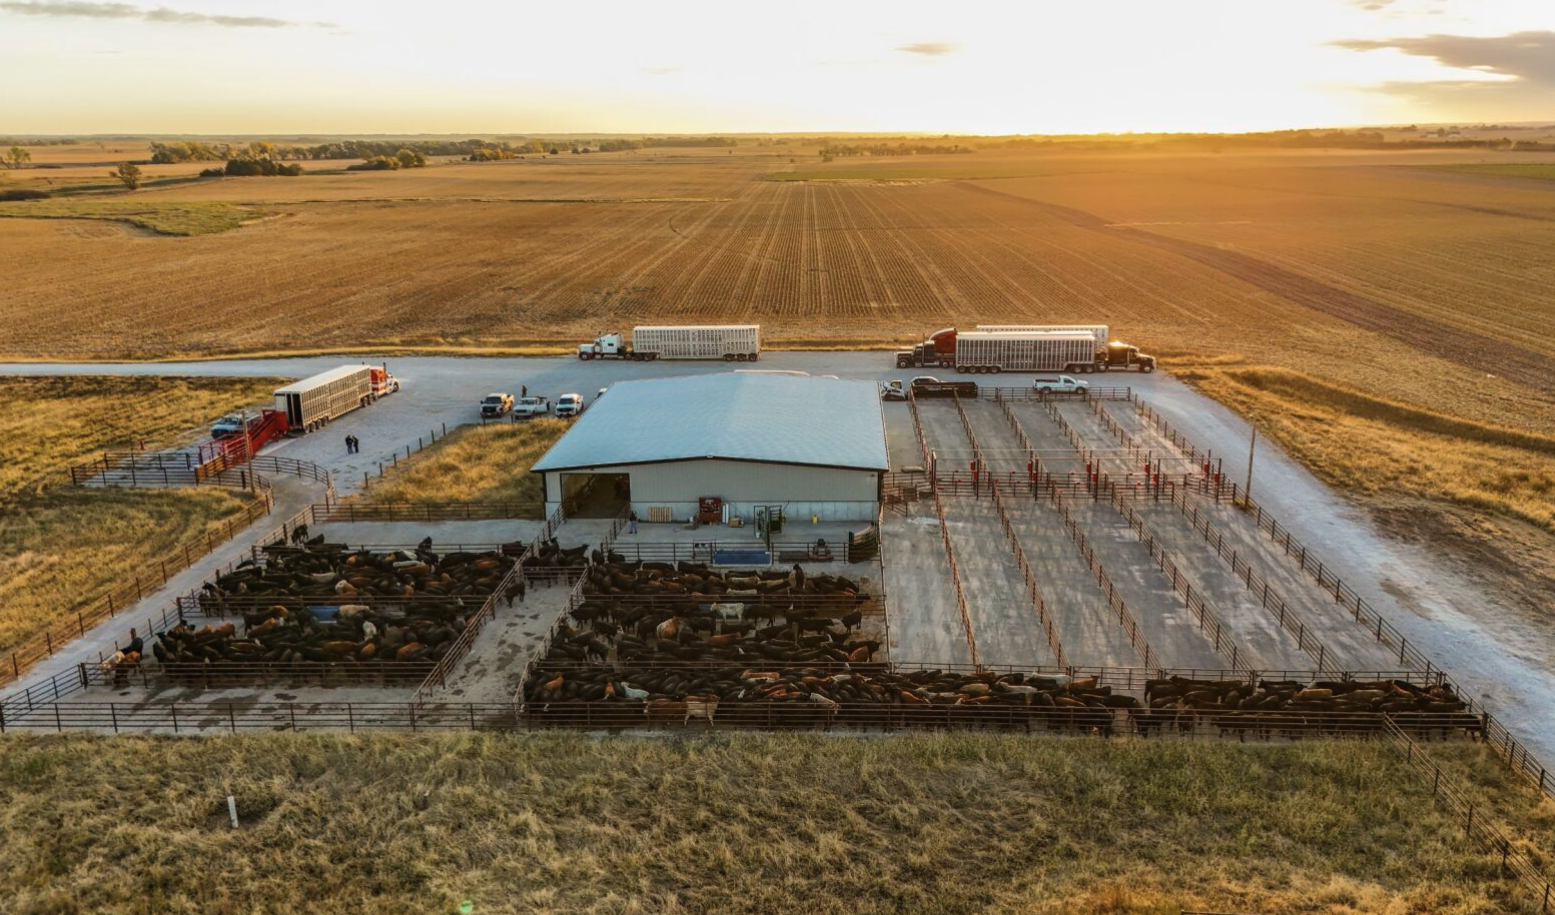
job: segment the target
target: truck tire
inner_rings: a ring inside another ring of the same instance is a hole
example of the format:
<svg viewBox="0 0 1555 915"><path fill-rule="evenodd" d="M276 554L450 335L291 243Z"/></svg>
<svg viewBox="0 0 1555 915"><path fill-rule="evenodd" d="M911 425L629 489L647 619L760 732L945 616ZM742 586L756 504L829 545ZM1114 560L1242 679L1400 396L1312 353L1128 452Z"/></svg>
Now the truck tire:
<svg viewBox="0 0 1555 915"><path fill-rule="evenodd" d="M1141 373L1152 373L1155 369L1155 364L1153 362L1141 364Z"/></svg>
<svg viewBox="0 0 1555 915"><path fill-rule="evenodd" d="M760 353L754 352L749 355L749 361L753 362L758 361Z"/></svg>
<svg viewBox="0 0 1555 915"><path fill-rule="evenodd" d="M1109 371L1110 366L1108 362L1103 362L1098 364L1099 371L1105 373Z"/></svg>
<svg viewBox="0 0 1555 915"><path fill-rule="evenodd" d="M724 361L728 362L732 362L734 359L734 354L730 353L725 353L723 356Z"/></svg>
<svg viewBox="0 0 1555 915"><path fill-rule="evenodd" d="M590 359L590 354L583 351L579 351L578 356L579 360L586 361Z"/></svg>
<svg viewBox="0 0 1555 915"><path fill-rule="evenodd" d="M957 373L966 374L968 371L968 367L963 365L957 365L955 369Z"/></svg>

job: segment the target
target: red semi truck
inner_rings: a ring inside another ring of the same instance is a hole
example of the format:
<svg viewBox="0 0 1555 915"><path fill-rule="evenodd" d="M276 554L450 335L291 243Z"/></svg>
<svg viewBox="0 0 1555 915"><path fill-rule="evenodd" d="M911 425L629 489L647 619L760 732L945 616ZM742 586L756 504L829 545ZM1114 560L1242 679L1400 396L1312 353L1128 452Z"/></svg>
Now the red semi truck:
<svg viewBox="0 0 1555 915"><path fill-rule="evenodd" d="M1125 343L1109 340L1107 326L1015 325L996 325L968 331L946 328L932 334L922 343L896 353L897 368L939 367L952 368L961 373L984 373L1010 371L1039 371L1081 373L1100 371L1137 369L1142 372L1152 372L1156 359Z"/></svg>

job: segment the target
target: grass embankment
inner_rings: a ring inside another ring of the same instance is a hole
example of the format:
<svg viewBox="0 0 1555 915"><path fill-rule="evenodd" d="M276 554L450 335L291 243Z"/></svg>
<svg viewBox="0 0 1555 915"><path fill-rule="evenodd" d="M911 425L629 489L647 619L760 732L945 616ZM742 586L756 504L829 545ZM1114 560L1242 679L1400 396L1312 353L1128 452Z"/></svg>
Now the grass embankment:
<svg viewBox="0 0 1555 915"><path fill-rule="evenodd" d="M537 517L542 513L543 494L539 477L529 473L531 467L565 432L570 424L563 419L547 418L521 422L461 427L416 455L364 495L362 501L369 504L392 503L435 503L465 501L497 501L533 503Z"/></svg>
<svg viewBox="0 0 1555 915"><path fill-rule="evenodd" d="M0 379L0 399L12 406L0 415L0 594L0 650L15 646L148 571L152 564L244 508L245 496L222 490L178 491L71 488L62 468L106 450L173 443L223 413L261 400L275 387L276 379L77 377Z"/></svg>
<svg viewBox="0 0 1555 915"><path fill-rule="evenodd" d="M1549 180L1555 180L1555 163L1463 163L1423 166L1418 166L1447 171Z"/></svg>
<svg viewBox="0 0 1555 915"><path fill-rule="evenodd" d="M1256 418L1261 432L1278 441L1286 451L1330 484L1366 496L1402 494L1510 516L1555 534L1555 438L1466 420L1374 397L1283 369L1208 361L1174 366L1174 374L1245 416Z"/></svg>
<svg viewBox="0 0 1555 915"><path fill-rule="evenodd" d="M162 202L137 199L102 199L53 198L38 200L0 203L0 218L89 219L125 222L163 235L190 236L214 234L234 229L268 215L252 208L217 202Z"/></svg>
<svg viewBox="0 0 1555 915"><path fill-rule="evenodd" d="M1440 812L1425 785L1378 742L1272 746L939 735L867 739L808 735L659 740L464 735L268 736L201 739L12 737L0 742L0 793L5 796L0 877L11 913L189 913L209 911L447 913L468 901L476 913L703 912L784 913L1179 913L1182 909L1271 913L1498 913L1527 903L1523 890L1499 876L1498 859L1464 844L1461 825ZM1550 810L1512 784L1500 787L1518 833L1549 849ZM235 796L242 828L227 826L226 795Z"/></svg>

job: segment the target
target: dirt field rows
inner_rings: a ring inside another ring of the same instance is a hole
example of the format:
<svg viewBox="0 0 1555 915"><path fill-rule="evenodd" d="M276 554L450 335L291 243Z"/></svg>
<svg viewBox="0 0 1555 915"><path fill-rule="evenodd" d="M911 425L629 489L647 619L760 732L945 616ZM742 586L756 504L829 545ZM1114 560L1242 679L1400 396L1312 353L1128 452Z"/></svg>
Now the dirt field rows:
<svg viewBox="0 0 1555 915"><path fill-rule="evenodd" d="M1555 349L1546 333L1555 305L1545 292L1555 278L1555 195L1550 182L1417 167L1447 162L1440 154L1232 156L1008 155L917 158L910 178L892 179L908 163L838 163L816 173L839 180L768 181L797 168L785 151L740 148L739 154L618 154L439 165L413 171L220 180L142 190L134 201L244 205L267 215L242 229L198 238L166 238L111 221L0 219L0 266L10 282L0 305L0 353L22 357L232 352L292 348L447 345L485 348L574 341L606 327L652 321L747 320L762 322L768 340L815 344L905 342L939 326L987 321L1105 321L1123 338L1169 352L1236 353L1478 416L1496 409L1541 424L1530 404L1555 404L1543 362Z"/></svg>

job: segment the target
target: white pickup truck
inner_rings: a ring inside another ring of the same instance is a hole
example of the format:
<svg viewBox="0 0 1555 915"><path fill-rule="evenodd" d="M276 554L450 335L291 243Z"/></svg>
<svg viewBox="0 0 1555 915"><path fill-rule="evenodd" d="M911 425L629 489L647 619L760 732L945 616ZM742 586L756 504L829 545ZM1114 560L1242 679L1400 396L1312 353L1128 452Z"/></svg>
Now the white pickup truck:
<svg viewBox="0 0 1555 915"><path fill-rule="evenodd" d="M1033 380L1033 387L1039 395L1056 394L1060 393L1083 394L1088 393L1088 381L1076 379L1068 375L1058 374L1040 374Z"/></svg>
<svg viewBox="0 0 1555 915"><path fill-rule="evenodd" d="M538 396L525 396L517 399L513 407L512 414L515 420L523 418L541 416L551 412L551 403L547 398Z"/></svg>

